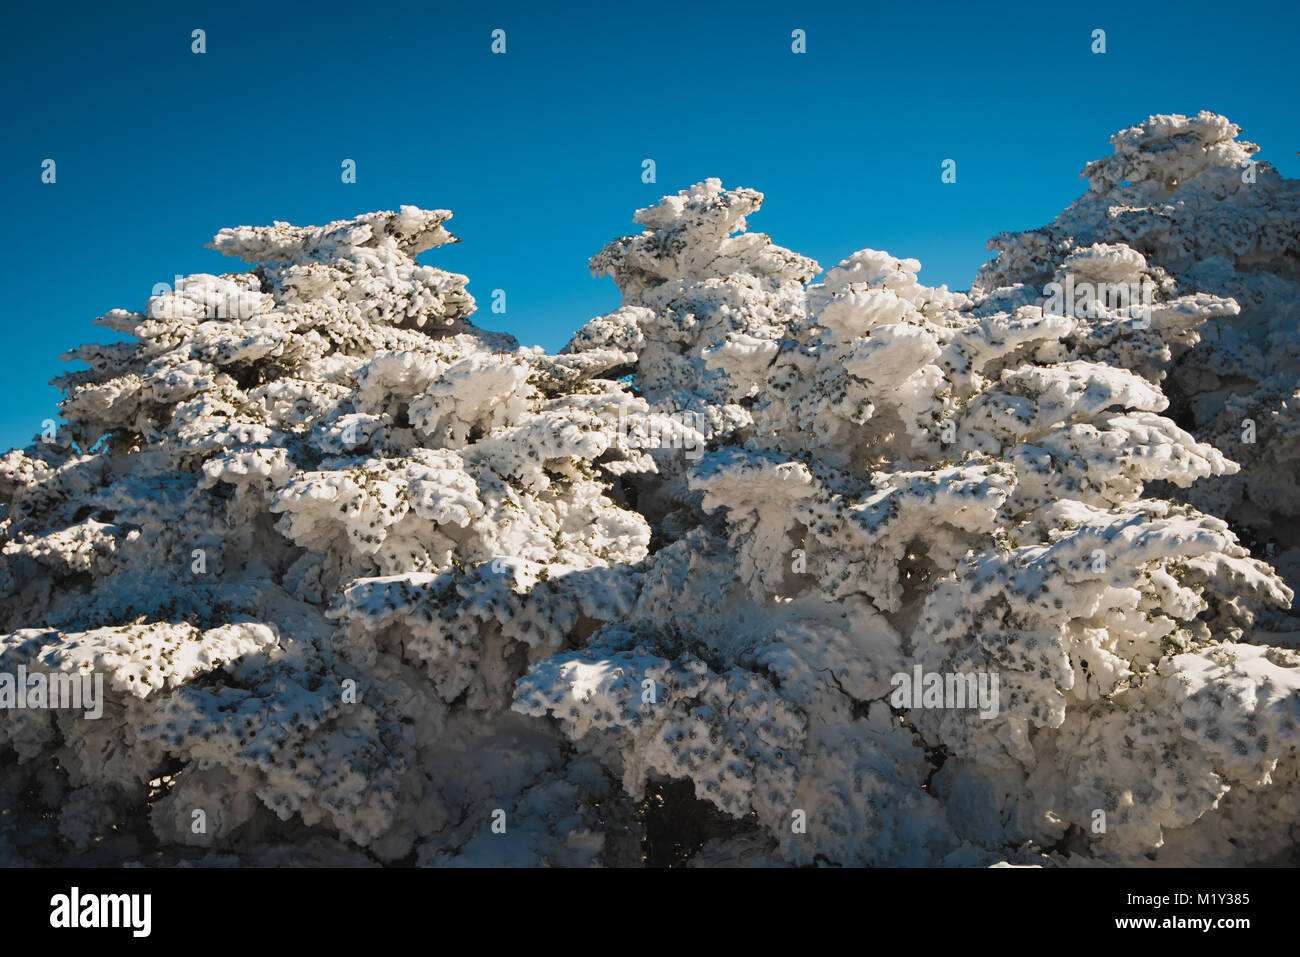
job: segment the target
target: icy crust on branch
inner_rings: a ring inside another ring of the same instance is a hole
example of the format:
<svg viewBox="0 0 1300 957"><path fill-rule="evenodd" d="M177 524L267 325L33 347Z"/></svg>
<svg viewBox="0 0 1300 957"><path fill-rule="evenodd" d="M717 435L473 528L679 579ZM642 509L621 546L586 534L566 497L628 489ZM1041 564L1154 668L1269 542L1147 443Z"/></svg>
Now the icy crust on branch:
<svg viewBox="0 0 1300 957"><path fill-rule="evenodd" d="M581 648L535 663L516 688L516 710L553 717L583 751L620 770L633 796L661 777L690 780L697 798L750 828L711 843L703 860L855 864L964 864L1091 859L1113 862L1259 860L1293 844L1288 814L1297 778L1294 653L1253 643L1259 610L1291 604L1292 592L1264 562L1253 559L1222 520L1150 495L1153 481L1179 487L1238 471L1233 460L1168 419L1160 371L1208 317L1235 314L1235 304L1214 296L1187 294L1132 250L1096 244L1067 254L1067 268L1094 283L1147 280L1156 286L1149 313L1103 299L1071 316L1045 309L1014 289L998 298L925 288L915 280L920 262L864 249L825 274L776 330L727 329L690 365L678 362L673 388L710 402L728 390L750 396L746 426L717 436L680 485L642 473L670 543L650 556L631 625L607 625ZM895 676L918 673L998 679L998 699L989 709L894 697ZM653 356L654 327L635 314L636 326L590 328L574 342L615 343ZM628 309L641 307L667 269L616 272ZM732 196L709 182L665 201L641 221L672 222L700 196ZM719 284L752 288L767 266L755 261L748 278L726 261L712 277ZM691 250L689 230L652 247ZM1230 716L1203 704L1233 694ZM715 307L734 326L728 302Z"/></svg>
<svg viewBox="0 0 1300 957"><path fill-rule="evenodd" d="M340 304L359 312L364 321L399 326L450 326L473 311L473 300L464 289L466 277L415 264L412 257L420 252L457 240L441 225L453 215L447 210L427 211L404 205L398 213L378 212L321 227L300 228L278 222L271 227L223 229L210 246L221 252L261 266L264 281L276 287L282 304L302 306L317 301Z"/></svg>
<svg viewBox="0 0 1300 957"><path fill-rule="evenodd" d="M594 826L606 818L630 835L631 809L598 766L571 762L556 731L508 713L510 688L528 662L556 652L571 636L627 614L651 533L645 519L609 496L613 474L654 464L608 424L623 409L644 420L648 406L592 363L567 364L470 326L466 278L414 263L414 253L454 240L442 225L450 213L405 207L319 228L273 227L222 230L214 247L258 265L254 273L190 277L137 313L114 311L102 321L133 340L71 352L91 368L63 377L65 431L1 459L0 662L8 672L104 675L105 717L97 722L61 711L5 711L0 736L18 763L14 775L63 812L47 843L125 860L140 853L140 835L125 826L144 807L155 838L174 856L225 847L247 861L272 860L323 834L342 859L438 863L611 863L636 858L635 843ZM494 810L505 814L506 836L490 831Z"/></svg>
<svg viewBox="0 0 1300 957"><path fill-rule="evenodd" d="M1187 492L1188 500L1250 529L1255 537L1279 542L1280 567L1296 567L1297 553L1287 533L1300 511L1296 410L1300 377L1300 184L1282 178L1270 163L1253 159L1260 147L1239 138L1240 128L1224 117L1204 111L1196 116L1155 116L1112 137L1113 155L1088 164L1083 173L1091 189L1047 226L1023 233L1002 234L989 242L998 255L979 272L972 295L989 302L1036 295L1046 283L1077 267L1080 255L1105 260L1116 281L1134 281L1144 272L1161 287L1147 332L1120 332L1108 317L1088 319L1081 343L1108 361L1155 379L1167 373L1179 400L1178 421L1243 465L1240 473L1201 482ZM1151 339L1166 330L1167 350L1152 349Z"/></svg>

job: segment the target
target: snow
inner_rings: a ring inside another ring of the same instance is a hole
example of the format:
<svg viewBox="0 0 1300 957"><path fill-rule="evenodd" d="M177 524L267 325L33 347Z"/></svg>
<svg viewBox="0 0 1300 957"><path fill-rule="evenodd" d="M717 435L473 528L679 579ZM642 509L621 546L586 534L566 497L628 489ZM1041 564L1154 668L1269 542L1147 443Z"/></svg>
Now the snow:
<svg viewBox="0 0 1300 957"><path fill-rule="evenodd" d="M620 308L586 322L556 356L475 327L468 278L414 262L415 254L451 242L448 211L403 207L319 226L222 229L212 246L255 267L251 272L190 276L137 311L115 310L97 320L134 341L70 351L60 435L0 457L0 671L104 673L108 707L98 722L55 710L0 712L0 803L16 822L32 789L59 814L47 864L92 851L113 864L137 860L146 820L166 860L206 863L399 863L445 866L621 865L638 863L643 802L669 781L684 781L718 822L694 863L897 865L1219 864L1267 861L1291 845L1299 791L1300 662L1290 613L1300 553L1260 551L1297 514L1300 189L1262 163L1223 116L1158 116L1113 137L1114 155L1087 166L1088 193L1043 229L1001 236L968 294L919 284L920 262L865 248L827 270L746 227L765 197L709 179L635 214L641 233L610 242L590 263L622 291ZM890 707L891 677L916 673L995 677L999 708ZM9 823L0 830L0 859L15 857Z"/></svg>

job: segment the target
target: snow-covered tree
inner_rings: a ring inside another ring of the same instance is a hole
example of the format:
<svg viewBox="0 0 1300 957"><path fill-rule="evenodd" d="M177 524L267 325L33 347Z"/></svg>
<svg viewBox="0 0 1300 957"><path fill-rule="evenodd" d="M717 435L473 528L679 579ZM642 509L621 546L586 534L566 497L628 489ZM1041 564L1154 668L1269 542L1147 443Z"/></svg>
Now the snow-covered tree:
<svg viewBox="0 0 1300 957"><path fill-rule="evenodd" d="M1186 486L1237 467L1160 414L1168 404L1156 384L1120 366L1074 356L1106 350L1087 323L1024 303L1007 313L915 282L920 263L866 250L847 259L807 291L807 322L796 309L780 339L732 333L704 354L709 367L756 396L752 423L703 457L688 476L700 525L653 556L632 622L605 626L582 648L536 663L520 686L520 707L532 714L553 714L577 741L624 771L624 784L636 795L653 775L690 778L700 799L757 822L771 841L748 851L802 863L984 863L1023 848L1063 848L1104 859L1130 861L1163 847L1164 831L1200 825L1211 837L1181 838L1190 860L1221 860L1230 835L1258 856L1287 841L1294 781L1300 656L1243 642L1261 604L1289 604L1292 594L1267 565L1249 557L1223 521L1142 493L1149 482ZM995 715L922 698L899 707L894 677L923 673L999 679ZM1152 307L1146 356L1163 335L1181 336L1225 303L1185 296ZM1254 809L1240 833L1211 813L1229 793ZM723 261L715 280L718 286L751 289L743 264ZM645 680L667 687L658 701L641 704L632 692ZM681 197L715 204L713 184ZM713 848L724 859L745 858L738 846Z"/></svg>
<svg viewBox="0 0 1300 957"><path fill-rule="evenodd" d="M615 382L593 378L623 355L595 350L576 361L547 356L470 326L466 277L415 264L414 254L452 240L442 224L451 214L406 207L317 228L223 229L214 246L257 265L251 274L191 277L138 313L114 311L100 321L135 341L71 352L91 369L63 377L65 434L5 457L3 669L103 672L109 706L99 721L63 711L13 711L0 727L19 772L4 779L10 801L34 786L60 814L59 833L81 851L116 822L127 836L112 853L130 855L142 821L163 846L201 845L274 860L279 848L348 861L362 847L378 859L577 863L626 853L598 827L610 782L590 761L569 762L557 734L508 712L510 687L528 661L553 653L582 630L626 613L634 594L630 570L645 556L651 531L643 518L610 500L591 463L621 455L609 415L634 398ZM490 842L497 809L511 840Z"/></svg>
<svg viewBox="0 0 1300 957"><path fill-rule="evenodd" d="M1300 444L1300 243L1300 182L1283 179L1271 164L1253 159L1260 147L1239 139L1240 128L1224 117L1204 111L1197 116L1157 115L1112 137L1113 155L1087 165L1082 174L1090 189L1046 227L1026 232L1000 235L989 242L999 254L979 272L971 294L984 301L1037 295L1045 284L1071 271L1081 284L1100 271L1113 281L1133 281L1140 272L1151 274L1167 293L1184 295L1153 312L1150 332L1139 332L1094 316L1079 337L1104 359L1154 378L1169 371L1165 384L1176 420L1241 464L1240 472L1211 478L1188 489L1185 497L1201 508L1227 518L1249 536L1260 555L1273 555L1293 588L1300 585L1300 549L1293 544L1300 510ZM1169 348L1161 349L1152 338L1164 329ZM1081 255L1105 266L1078 269Z"/></svg>

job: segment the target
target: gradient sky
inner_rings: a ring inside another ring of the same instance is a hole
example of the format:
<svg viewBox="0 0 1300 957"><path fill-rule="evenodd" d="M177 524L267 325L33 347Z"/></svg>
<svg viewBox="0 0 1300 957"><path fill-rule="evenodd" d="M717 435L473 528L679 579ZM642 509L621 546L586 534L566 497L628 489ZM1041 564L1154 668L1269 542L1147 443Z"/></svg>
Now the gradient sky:
<svg viewBox="0 0 1300 957"><path fill-rule="evenodd" d="M479 324L555 350L587 319L619 305L613 282L591 278L586 263L608 240L636 231L632 212L707 177L762 190L768 199L750 226L827 267L866 246L922 260L921 281L966 289L996 232L1041 226L1082 193L1081 166L1110 152L1108 136L1157 112L1223 112L1286 177L1300 176L1300 115L1296 63L1300 16L1295 2L893 3L654 3L524 4L405 2L35 4L6 1L0 20L4 104L0 183L7 227L0 242L7 292L3 304L6 386L0 399L0 449L28 444L61 397L48 379L72 368L56 356L80 343L118 338L90 321L112 308L143 309L153 285L183 273L241 271L248 267L203 247L222 226L282 221L314 225L403 204L452 209L459 245L422 253L421 261L469 275ZM489 313L492 289L507 290L507 315ZM507 30L507 55L490 54L492 29ZM957 184L941 184L940 164L957 160ZM791 30L807 33L807 54L791 53ZM44 158L57 161L57 183L40 182ZM357 161L357 183L340 182L344 158ZM1106 29L1107 53L1091 53L1093 29ZM206 30L207 53L190 52L194 28ZM657 161L657 183L640 180L644 158Z"/></svg>

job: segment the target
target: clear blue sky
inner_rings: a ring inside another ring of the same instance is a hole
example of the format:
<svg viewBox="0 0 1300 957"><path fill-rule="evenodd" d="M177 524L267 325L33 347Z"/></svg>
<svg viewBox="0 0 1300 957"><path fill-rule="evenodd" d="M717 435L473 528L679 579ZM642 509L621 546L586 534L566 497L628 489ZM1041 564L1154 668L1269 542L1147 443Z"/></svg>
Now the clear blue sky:
<svg viewBox="0 0 1300 957"><path fill-rule="evenodd" d="M590 317L618 306L613 282L591 278L585 263L606 241L633 231L633 211L709 176L764 191L768 202L750 225L827 267L866 246L922 260L922 281L966 289L993 233L1044 224L1081 193L1083 163L1109 153L1108 136L1155 113L1213 110L1230 116L1286 176L1298 176L1300 133L1296 60L1300 15L1294 2L893 3L677 2L568 4L392 2L27 3L6 1L0 20L4 106L0 151L6 388L0 401L0 450L29 442L60 397L47 380L71 367L56 355L82 342L116 338L90 321L112 307L142 309L153 285L182 274L246 269L203 246L221 226L282 221L312 225L406 203L455 210L450 227L464 243L424 254L420 260L469 275L481 324L554 349ZM493 288L507 289L508 315L488 311ZM490 54L491 30L507 30L507 55ZM957 159L957 184L940 183L943 159ZM1090 53L1092 29L1107 31L1106 54ZM39 181L44 158L57 160L57 183ZM339 180L345 157L359 164L356 184ZM807 31L807 54L790 52L794 28ZM207 53L190 53L194 28L206 30ZM657 184L640 181L645 157L657 161Z"/></svg>

